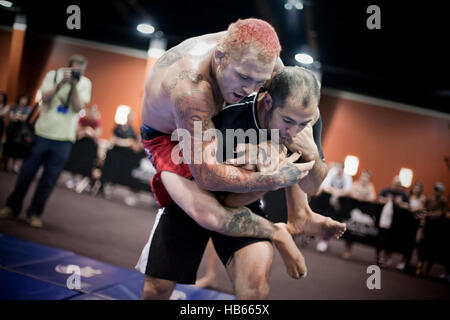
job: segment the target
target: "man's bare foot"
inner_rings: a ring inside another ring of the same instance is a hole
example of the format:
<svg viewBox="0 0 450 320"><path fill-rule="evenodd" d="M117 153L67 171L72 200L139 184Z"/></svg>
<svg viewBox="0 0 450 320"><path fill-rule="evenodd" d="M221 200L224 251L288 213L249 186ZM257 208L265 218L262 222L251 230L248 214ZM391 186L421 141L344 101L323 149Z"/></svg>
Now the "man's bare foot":
<svg viewBox="0 0 450 320"><path fill-rule="evenodd" d="M205 276L199 279L195 282L195 286L201 288L212 288L216 287L216 277L214 276Z"/></svg>
<svg viewBox="0 0 450 320"><path fill-rule="evenodd" d="M313 212L312 212L303 219L298 218L293 221L288 221L287 226L288 230L293 236L300 235L314 236L326 239L334 238L339 239L343 235L346 230L346 225L330 218Z"/></svg>
<svg viewBox="0 0 450 320"><path fill-rule="evenodd" d="M275 225L278 227L276 239L272 239L282 258L285 265L288 273L291 277L295 279L299 279L307 276L307 269L304 257L303 256L296 245L290 233L288 232L286 224L282 223L276 223Z"/></svg>

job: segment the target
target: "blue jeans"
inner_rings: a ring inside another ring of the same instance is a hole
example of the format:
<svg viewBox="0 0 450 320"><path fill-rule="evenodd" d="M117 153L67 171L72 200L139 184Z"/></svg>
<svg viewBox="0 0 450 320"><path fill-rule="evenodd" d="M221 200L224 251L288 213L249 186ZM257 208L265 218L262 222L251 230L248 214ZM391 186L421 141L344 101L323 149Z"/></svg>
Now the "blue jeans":
<svg viewBox="0 0 450 320"><path fill-rule="evenodd" d="M29 156L24 161L18 176L14 190L7 200L6 206L11 208L16 216L20 215L24 199L31 183L35 177L40 166L44 165L44 170L36 188L32 202L27 211L27 216L41 216L46 202L52 191L57 181L60 174L69 158L72 145L71 141L60 141L52 140L36 136L37 140Z"/></svg>

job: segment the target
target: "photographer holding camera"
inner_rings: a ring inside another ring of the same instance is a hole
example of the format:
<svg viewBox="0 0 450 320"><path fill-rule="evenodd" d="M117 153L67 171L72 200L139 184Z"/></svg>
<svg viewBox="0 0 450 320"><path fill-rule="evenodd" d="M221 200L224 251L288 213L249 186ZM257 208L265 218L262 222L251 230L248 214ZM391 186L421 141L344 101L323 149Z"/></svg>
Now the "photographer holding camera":
<svg viewBox="0 0 450 320"><path fill-rule="evenodd" d="M27 211L27 219L32 227L43 227L41 217L45 204L53 189L70 155L71 148L76 139L76 133L80 110L90 101L91 93L91 81L83 75L87 66L87 59L80 55L74 55L70 58L68 67L50 71L46 75L40 89L42 100L39 111L40 113L35 126L36 141L29 156L25 159L18 176L14 190L7 200L6 207L0 210L0 218L17 217L21 212L23 200L33 179L36 175L39 168L43 164L44 169L30 206Z"/></svg>

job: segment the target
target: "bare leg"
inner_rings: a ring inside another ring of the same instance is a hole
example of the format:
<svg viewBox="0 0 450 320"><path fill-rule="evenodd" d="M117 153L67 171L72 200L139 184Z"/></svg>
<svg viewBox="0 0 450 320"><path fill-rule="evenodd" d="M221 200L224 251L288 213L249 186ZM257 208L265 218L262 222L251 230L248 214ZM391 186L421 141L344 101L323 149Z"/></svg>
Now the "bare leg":
<svg viewBox="0 0 450 320"><path fill-rule="evenodd" d="M197 280L195 285L198 287L214 287L216 284L217 271L220 260L215 250L211 238L208 243L207 247L205 251L205 257L207 261L206 271L205 275L201 278Z"/></svg>
<svg viewBox="0 0 450 320"><path fill-rule="evenodd" d="M249 245L237 251L227 267L227 272L233 283L234 290L237 298L241 300L255 300L266 299L269 293L270 288L268 283L273 257L273 247L271 243L267 241L261 241Z"/></svg>
<svg viewBox="0 0 450 320"><path fill-rule="evenodd" d="M309 206L306 193L297 185L294 185L286 188L286 195L288 211L288 229L292 235L306 235L319 237L326 240L334 237L339 239L346 230L346 225L330 218L313 212Z"/></svg>
<svg viewBox="0 0 450 320"><path fill-rule="evenodd" d="M143 290L142 295L142 300L165 300L169 299L175 287L176 283L173 281L146 276Z"/></svg>
<svg viewBox="0 0 450 320"><path fill-rule="evenodd" d="M352 251L353 243L347 240L345 243L346 251L342 254L342 258L345 259L349 259L352 253Z"/></svg>

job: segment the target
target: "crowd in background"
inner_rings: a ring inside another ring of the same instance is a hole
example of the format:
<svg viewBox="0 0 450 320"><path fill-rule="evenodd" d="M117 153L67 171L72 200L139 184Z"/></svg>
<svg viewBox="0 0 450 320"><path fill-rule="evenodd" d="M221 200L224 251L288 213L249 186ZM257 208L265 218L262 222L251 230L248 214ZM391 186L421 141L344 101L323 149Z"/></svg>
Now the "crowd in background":
<svg viewBox="0 0 450 320"><path fill-rule="evenodd" d="M444 196L445 186L442 182L435 182L433 189L433 193L429 195L424 195L424 187L422 181L415 181L409 189L402 186L399 176L394 177L391 185L384 188L377 195L374 184L371 181L372 174L366 169L362 169L356 181L353 181L353 177L345 172L343 163L331 163L328 174L321 186L319 196L321 192L326 192L330 194L330 205L339 211L339 197L349 197L361 201L380 203L384 205L381 214L379 223L380 239L385 238L385 234L389 232L392 224L393 205L408 210L414 214L415 219L419 222L419 226L416 237L416 243L419 244L423 237L423 232L427 222L440 218L450 219L450 212L448 204L448 199ZM377 254L377 262L380 266L389 267L392 265L392 253L381 249ZM351 241L346 240L346 248L341 258L348 259L352 256L353 244ZM409 263L411 256L402 256L402 261L395 266L398 270L405 270ZM321 252L325 252L328 248L328 241L320 239L317 244L316 249ZM447 270L445 277L450 277L450 270Z"/></svg>
<svg viewBox="0 0 450 320"><path fill-rule="evenodd" d="M22 205L23 195L41 164L45 165L49 160L38 154L46 152L52 147L59 162L57 171L51 166L45 167L43 175L49 177L41 179L35 197L27 215L31 220L30 224L35 227L42 227L42 222L39 218L42 213L44 204L60 173L64 168L70 172L72 167L79 165L80 159L77 146L83 147L87 140L96 149L89 172L79 175L76 171L66 183L67 187L78 192L89 191L94 194L101 192L106 195L104 186L101 182L102 171L108 151L114 148L127 148L137 153L143 152L138 136L131 125L133 114L129 112L125 123L116 125L109 140L101 140L102 128L102 119L97 105L89 105L91 88L90 81L81 74L74 81L73 68L68 70L49 71L41 88L45 93L42 103L48 109L39 108L43 116L37 128L38 144L31 151L16 141L22 125L28 119L32 110L28 96L22 95L13 103L9 103L6 93L0 93L0 169L20 174L13 194L8 199L7 207L1 210L0 217L18 215ZM372 173L364 168L354 182L352 176L345 172L343 163L330 163L330 168L327 176L321 185L320 192L330 193L330 205L338 210L340 197L348 197L363 201L380 203L384 205L379 224L381 239L384 232L389 229L392 222L392 206L395 205L411 211L420 222L416 241L420 242L427 221L436 218L449 217L448 200L444 197L445 185L440 182L435 182L433 194L425 196L423 182L415 181L409 190L403 187L398 176L394 177L391 186L386 187L377 195L375 185L371 181ZM380 250L377 257L378 263L384 267L392 264L391 253ZM73 115L67 119L67 126L63 122L60 129L49 128L54 116L63 117L68 113ZM78 64L83 71L88 62L83 57L75 55L69 63L69 67ZM353 243L347 240L342 258L349 259L352 255ZM329 246L327 240L319 239L316 249L321 252L325 252ZM404 256L401 262L396 265L397 269L404 270L411 257ZM77 90L76 98L71 98L72 91L66 83L70 82ZM25 158L28 162L26 168L21 171L21 165ZM73 121L76 121L73 132L69 132ZM62 151L61 144L68 147ZM45 198L38 193L43 191ZM33 156L29 157L30 151Z"/></svg>
<svg viewBox="0 0 450 320"><path fill-rule="evenodd" d="M23 158L26 156L26 150L19 144L15 143L16 138L21 125L27 118L31 111L31 109L28 96L24 95L19 96L19 97L15 103L9 104L6 93L0 93L0 138L2 138L6 132L4 143L1 143L2 147L2 157L0 163L0 167L7 171L11 171L18 172ZM0 139L1 142L4 139Z"/></svg>
<svg viewBox="0 0 450 320"><path fill-rule="evenodd" d="M126 122L115 127L111 141L103 144L98 144L102 126L100 114L96 105L90 106L92 85L90 80L84 76L88 63L87 59L83 56L76 54L70 57L67 66L48 71L39 89L40 101L31 108L28 96L20 96L15 103L9 105L6 94L0 94L0 117L1 169L18 173L17 179L12 192L7 198L5 206L0 211L0 219L17 218L21 213L25 197L40 168L44 167L40 176L31 202L26 211L26 220L32 227L41 228L43 224L41 217L45 210L45 205L55 186L63 170L86 161L85 157L79 153L82 149L77 148L82 141L89 140L95 151L90 164L84 167L90 167L89 172L84 174L88 181L98 182L102 174L101 170L107 151L115 146L123 148L130 148L137 152L141 150L140 144L131 124L131 111Z"/></svg>

